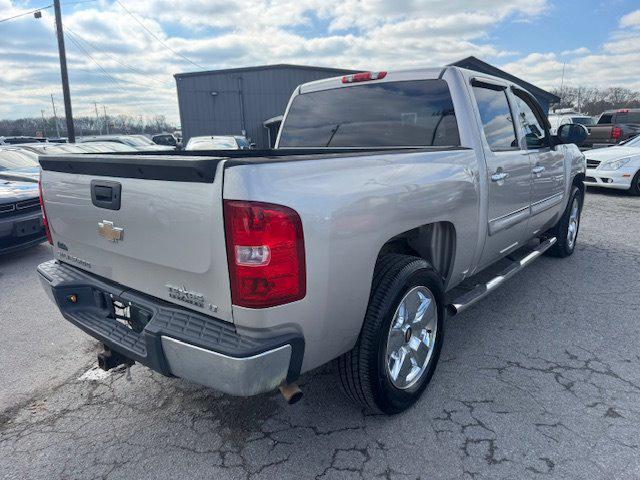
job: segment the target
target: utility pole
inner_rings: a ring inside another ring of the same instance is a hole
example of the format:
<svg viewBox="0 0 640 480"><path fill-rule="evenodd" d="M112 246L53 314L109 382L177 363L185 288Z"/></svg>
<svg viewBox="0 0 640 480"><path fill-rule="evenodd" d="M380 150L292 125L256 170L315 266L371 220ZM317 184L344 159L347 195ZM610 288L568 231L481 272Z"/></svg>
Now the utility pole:
<svg viewBox="0 0 640 480"><path fill-rule="evenodd" d="M61 73L65 112L68 142L75 143L75 132L72 111L68 76L66 59L66 55L61 14L60 0L54 0L54 5L56 29L58 44Z"/></svg>
<svg viewBox="0 0 640 480"><path fill-rule="evenodd" d="M565 74L566 60L563 64L561 80L560 93L560 98L561 98L560 102L562 105L563 96L563 92L564 78Z"/></svg>
<svg viewBox="0 0 640 480"><path fill-rule="evenodd" d="M56 133L58 138L60 138L60 133L58 121L56 111L55 104L53 96L53 94L51 94L51 98L53 110L54 120L56 128Z"/></svg>
<svg viewBox="0 0 640 480"><path fill-rule="evenodd" d="M94 101L95 112L96 114L97 123L96 125L98 126L100 135L102 134L102 128L100 124L100 120L97 106L97 102Z"/></svg>
<svg viewBox="0 0 640 480"><path fill-rule="evenodd" d="M43 109L41 109L42 118L43 122L43 135L46 139L46 122L44 114L45 110Z"/></svg>
<svg viewBox="0 0 640 480"><path fill-rule="evenodd" d="M106 134L109 135L109 127L107 113L106 107L107 106L103 105L104 114L106 130Z"/></svg>

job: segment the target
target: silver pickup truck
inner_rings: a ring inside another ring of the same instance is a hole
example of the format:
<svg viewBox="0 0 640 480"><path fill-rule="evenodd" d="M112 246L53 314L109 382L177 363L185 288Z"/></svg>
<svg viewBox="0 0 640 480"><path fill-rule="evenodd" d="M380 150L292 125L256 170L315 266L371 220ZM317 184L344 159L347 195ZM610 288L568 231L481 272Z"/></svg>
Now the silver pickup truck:
<svg viewBox="0 0 640 480"><path fill-rule="evenodd" d="M105 368L136 361L166 375L184 378L231 394L248 396L280 388L290 401L300 398L295 383L300 374L334 360L345 390L352 399L380 412L397 413L411 406L424 391L436 367L443 339L445 317L465 310L545 251L558 257L570 256L575 248L584 193L585 158L574 144L582 141L587 132L578 125L564 125L551 137L545 115L530 93L507 81L454 67L393 72L366 72L304 84L292 94L274 151L229 151L49 156L41 156L43 209L52 240L55 259L38 266L41 280L66 319L106 345L98 361Z"/></svg>

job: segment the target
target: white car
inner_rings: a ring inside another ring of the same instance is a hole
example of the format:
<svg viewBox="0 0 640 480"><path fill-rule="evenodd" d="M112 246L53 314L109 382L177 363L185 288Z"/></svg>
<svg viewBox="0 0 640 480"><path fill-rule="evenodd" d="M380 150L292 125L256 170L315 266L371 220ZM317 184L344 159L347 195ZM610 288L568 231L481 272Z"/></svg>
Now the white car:
<svg viewBox="0 0 640 480"><path fill-rule="evenodd" d="M595 186L626 190L635 195L640 195L640 134L616 146L595 149L585 152L587 163L586 179L584 183L589 186Z"/></svg>
<svg viewBox="0 0 640 480"><path fill-rule="evenodd" d="M550 114L548 117L551 127L550 131L554 136L557 132L557 128L561 125L566 124L580 124L588 127L596 125L596 119L590 116L584 114L573 112L566 113L560 113Z"/></svg>
<svg viewBox="0 0 640 480"><path fill-rule="evenodd" d="M244 136L225 136L220 135L216 136L201 136L191 137L188 142L185 149L189 151L196 150L242 150L251 148L250 144Z"/></svg>

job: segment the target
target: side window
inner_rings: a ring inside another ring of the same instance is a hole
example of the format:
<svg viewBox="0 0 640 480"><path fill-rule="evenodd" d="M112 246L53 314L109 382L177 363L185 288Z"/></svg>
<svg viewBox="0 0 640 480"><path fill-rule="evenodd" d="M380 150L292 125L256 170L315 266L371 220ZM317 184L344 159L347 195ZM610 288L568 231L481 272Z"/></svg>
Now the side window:
<svg viewBox="0 0 640 480"><path fill-rule="evenodd" d="M475 85L474 84L473 89L477 103L486 139L492 151L499 151L519 149L511 113L505 90L503 89L496 89Z"/></svg>
<svg viewBox="0 0 640 480"><path fill-rule="evenodd" d="M543 120L539 117L539 113L529 103L534 101L524 96L527 95L514 90L516 102L519 112L519 121L525 132L526 143L529 148L541 148L547 146L547 139ZM559 124L570 123L570 120L564 117Z"/></svg>

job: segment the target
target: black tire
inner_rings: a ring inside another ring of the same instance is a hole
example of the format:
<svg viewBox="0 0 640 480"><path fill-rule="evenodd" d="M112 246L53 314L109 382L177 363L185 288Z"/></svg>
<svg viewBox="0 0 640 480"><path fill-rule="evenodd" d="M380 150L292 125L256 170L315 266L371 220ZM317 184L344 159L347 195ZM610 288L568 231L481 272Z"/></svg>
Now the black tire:
<svg viewBox="0 0 640 480"><path fill-rule="evenodd" d="M629 191L632 195L636 196L640 196L640 169L635 175L632 181L631 186Z"/></svg>
<svg viewBox="0 0 640 480"><path fill-rule="evenodd" d="M409 408L418 400L429 382L437 365L444 336L444 319L445 313L442 281L427 262L417 257L397 254L389 254L382 257L375 268L370 299L361 332L355 347L337 360L337 367L344 392L355 402L376 411L388 414L396 414ZM430 359L426 362L427 366L416 383L406 390L397 388L393 385L387 372L385 354L388 333L397 307L408 291L419 286L425 287L434 295L437 312L437 326Z"/></svg>
<svg viewBox="0 0 640 480"><path fill-rule="evenodd" d="M546 253L550 256L560 258L564 258L573 254L578 238L580 223L580 219L584 198L583 192L573 185L567 206L562 216L556 225L546 233L546 237L556 237L557 241ZM578 208L578 221L574 238L573 243L570 242L568 236L571 213L575 200L577 200Z"/></svg>

